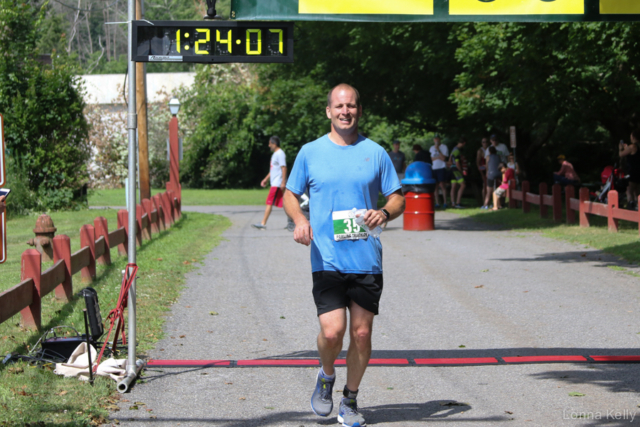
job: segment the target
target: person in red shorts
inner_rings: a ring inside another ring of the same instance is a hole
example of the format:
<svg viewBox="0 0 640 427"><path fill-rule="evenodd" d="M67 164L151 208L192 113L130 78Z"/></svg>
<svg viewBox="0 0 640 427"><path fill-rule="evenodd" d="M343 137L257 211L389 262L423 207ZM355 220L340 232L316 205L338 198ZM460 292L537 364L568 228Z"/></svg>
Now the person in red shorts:
<svg viewBox="0 0 640 427"><path fill-rule="evenodd" d="M267 222L273 207L283 208L283 195L286 184L286 178L287 170L285 153L280 147L280 139L276 136L272 136L269 141L269 149L273 152L270 163L270 172L261 182L261 187L266 187L267 180L270 180L270 191L266 201L266 207L262 223L252 224L252 226L258 229L266 229Z"/></svg>

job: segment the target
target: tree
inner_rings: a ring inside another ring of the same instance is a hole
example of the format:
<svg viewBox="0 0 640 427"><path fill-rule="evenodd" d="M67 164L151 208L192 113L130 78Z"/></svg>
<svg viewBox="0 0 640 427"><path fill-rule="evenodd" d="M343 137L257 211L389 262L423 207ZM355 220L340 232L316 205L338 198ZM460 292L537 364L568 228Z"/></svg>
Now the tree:
<svg viewBox="0 0 640 427"><path fill-rule="evenodd" d="M614 145L586 145L586 141L616 141L639 124L636 107L640 87L637 76L638 64L638 26L634 23L570 23L566 24L477 23L458 26L457 36L461 43L455 57L462 65L463 71L454 78L458 86L450 97L456 104L461 118L469 121L475 129L502 134L504 140L509 126L514 125L518 128L519 160L534 180L546 180L556 164L555 157L561 152L575 158L579 157L582 163L578 169L596 172L603 168L602 159L613 156Z"/></svg>
<svg viewBox="0 0 640 427"><path fill-rule="evenodd" d="M88 128L83 112L84 103L77 88L78 82L73 69L67 62L64 53L54 57L53 66L46 66L37 61L39 52L36 45L44 14L44 8L37 9L28 3L21 3L14 0L0 0L0 76L0 108L5 120L5 133L7 149L14 165L26 179L26 188L37 194L37 207L56 209L68 207L77 201L87 177L86 173L90 150L87 140Z"/></svg>

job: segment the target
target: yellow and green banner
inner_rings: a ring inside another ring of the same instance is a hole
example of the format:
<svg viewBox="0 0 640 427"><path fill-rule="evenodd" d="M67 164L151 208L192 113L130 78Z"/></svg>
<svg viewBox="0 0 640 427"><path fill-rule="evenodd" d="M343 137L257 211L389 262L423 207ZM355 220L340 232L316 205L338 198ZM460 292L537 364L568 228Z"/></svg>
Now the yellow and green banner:
<svg viewBox="0 0 640 427"><path fill-rule="evenodd" d="M231 18L240 20L358 21L369 22L444 22L483 21L556 22L579 21L633 21L640 20L640 0L348 0L231 0Z"/></svg>

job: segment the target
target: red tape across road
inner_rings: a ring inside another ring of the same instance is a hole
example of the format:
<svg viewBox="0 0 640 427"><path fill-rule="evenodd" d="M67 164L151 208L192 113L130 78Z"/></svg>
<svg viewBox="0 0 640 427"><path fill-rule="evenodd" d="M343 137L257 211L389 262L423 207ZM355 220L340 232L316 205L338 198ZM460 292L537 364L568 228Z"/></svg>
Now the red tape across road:
<svg viewBox="0 0 640 427"><path fill-rule="evenodd" d="M640 356L632 355L623 356L609 355L593 355L589 356L573 355L554 355L552 356L527 356L505 357L479 357L457 358L424 358L408 359L404 358L392 359L371 359L368 366L468 366L491 365L527 364L544 363L640 363ZM147 367L179 368L184 367L198 367L202 368L211 367L319 367L321 362L317 359L258 359L254 360L151 360L147 362ZM335 366L346 366L346 359L338 359Z"/></svg>

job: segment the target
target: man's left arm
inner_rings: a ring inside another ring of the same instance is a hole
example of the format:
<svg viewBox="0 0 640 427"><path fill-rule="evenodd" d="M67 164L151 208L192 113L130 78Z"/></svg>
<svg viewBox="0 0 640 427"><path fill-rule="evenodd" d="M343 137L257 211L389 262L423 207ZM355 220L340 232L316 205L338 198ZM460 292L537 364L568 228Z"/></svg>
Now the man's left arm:
<svg viewBox="0 0 640 427"><path fill-rule="evenodd" d="M399 189L386 197L387 202L383 208L379 210L372 210L367 211L364 217L366 226L372 229L382 224L386 221L390 221L400 216L404 212L405 206L405 199L400 189ZM389 214L388 219L382 209L386 210Z"/></svg>
<svg viewBox="0 0 640 427"><path fill-rule="evenodd" d="M280 187L283 193L286 187L287 177L287 168L286 166L282 166L281 168L282 172L282 181Z"/></svg>

